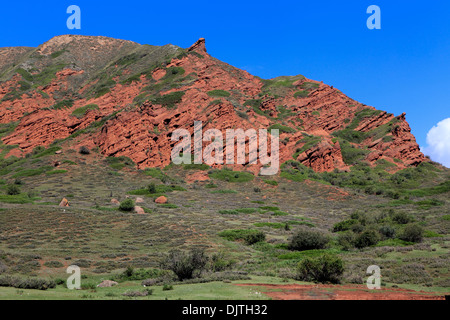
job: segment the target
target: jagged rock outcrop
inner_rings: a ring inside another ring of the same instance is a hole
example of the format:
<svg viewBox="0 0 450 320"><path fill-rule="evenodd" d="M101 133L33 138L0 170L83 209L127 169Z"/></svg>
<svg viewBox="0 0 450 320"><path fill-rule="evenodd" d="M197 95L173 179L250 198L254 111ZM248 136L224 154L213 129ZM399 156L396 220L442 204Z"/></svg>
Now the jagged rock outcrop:
<svg viewBox="0 0 450 320"><path fill-rule="evenodd" d="M346 166L342 158L340 146L338 141L334 144L327 141L322 141L316 146L304 152L297 157L297 160L303 164L314 169L316 172L332 171L336 169L344 171L344 170L348 170L348 166Z"/></svg>

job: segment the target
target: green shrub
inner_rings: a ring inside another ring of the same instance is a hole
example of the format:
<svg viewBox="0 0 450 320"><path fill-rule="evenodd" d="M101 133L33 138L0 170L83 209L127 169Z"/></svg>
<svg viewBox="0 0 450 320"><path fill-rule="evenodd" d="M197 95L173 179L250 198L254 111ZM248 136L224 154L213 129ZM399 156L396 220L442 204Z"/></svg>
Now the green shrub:
<svg viewBox="0 0 450 320"><path fill-rule="evenodd" d="M385 239L390 239L395 238L396 231L393 227L386 225L380 227L379 232Z"/></svg>
<svg viewBox="0 0 450 320"><path fill-rule="evenodd" d="M232 230L226 230L219 233L219 237L220 236L230 241L244 240L248 245L255 244L253 243L264 241L265 239L265 234L262 232L258 230L248 229L236 229Z"/></svg>
<svg viewBox="0 0 450 320"><path fill-rule="evenodd" d="M348 231L338 235L338 239L337 240L338 244L342 247L342 249L347 251L348 250L354 247L355 245L356 236L354 232L350 231Z"/></svg>
<svg viewBox="0 0 450 320"><path fill-rule="evenodd" d="M106 163L112 168L116 170L120 170L127 166L130 167L136 166L135 165L134 161L129 158L125 156L120 156L116 157L114 156L110 156L105 159Z"/></svg>
<svg viewBox="0 0 450 320"><path fill-rule="evenodd" d="M235 211L238 211L239 213L250 214L257 212L259 210L256 208L240 208Z"/></svg>
<svg viewBox="0 0 450 320"><path fill-rule="evenodd" d="M42 174L47 171L52 169L54 167L50 166L47 166L36 169L25 169L18 172L12 176L13 178L26 177L36 176Z"/></svg>
<svg viewBox="0 0 450 320"><path fill-rule="evenodd" d="M21 91L26 91L30 89L31 87L31 86L28 82L24 81L19 81L18 83L21 85L19 89Z"/></svg>
<svg viewBox="0 0 450 320"><path fill-rule="evenodd" d="M56 287L56 283L52 280L48 280L39 278L34 278L24 279L6 275L4 276L0 276L0 287L12 287L20 289L28 289L45 290Z"/></svg>
<svg viewBox="0 0 450 320"><path fill-rule="evenodd" d="M278 182L274 180L263 180L265 183L273 186L278 186Z"/></svg>
<svg viewBox="0 0 450 320"><path fill-rule="evenodd" d="M85 155L89 155L90 153L89 147L88 149L86 146L81 146L79 150L79 153Z"/></svg>
<svg viewBox="0 0 450 320"><path fill-rule="evenodd" d="M302 89L306 89L307 90L319 88L319 84L311 82L304 82L301 86Z"/></svg>
<svg viewBox="0 0 450 320"><path fill-rule="evenodd" d="M131 199L126 199L120 203L119 209L122 211L126 211L128 212L134 210L135 205L133 200Z"/></svg>
<svg viewBox="0 0 450 320"><path fill-rule="evenodd" d="M302 153L310 149L315 146L319 143L321 142L322 138L318 136L307 135L302 139L297 142L298 143L302 143L304 144L302 148L298 148L294 154L293 157L295 159Z"/></svg>
<svg viewBox="0 0 450 320"><path fill-rule="evenodd" d="M73 106L73 100L62 100L51 107L51 109L58 110L66 108L69 108Z"/></svg>
<svg viewBox="0 0 450 320"><path fill-rule="evenodd" d="M278 124L273 124L275 125L271 125L268 129L269 131L272 130L276 129L279 130L280 133L292 133L296 132L296 130L290 127Z"/></svg>
<svg viewBox="0 0 450 320"><path fill-rule="evenodd" d="M158 206L160 207L172 209L178 208L178 206L174 204L170 203L165 203L163 204L159 204Z"/></svg>
<svg viewBox="0 0 450 320"><path fill-rule="evenodd" d="M235 190L225 189L223 190L217 190L211 191L211 194L234 194L239 193ZM217 188L217 186L213 187L212 186L208 187L208 185L205 186L208 188Z"/></svg>
<svg viewBox="0 0 450 320"><path fill-rule="evenodd" d="M344 271L344 267L342 259L337 256L326 254L317 258L313 258L307 257L299 263L297 271L298 276L301 280L308 281L312 281L321 283L325 283L329 282L335 284L340 282L340 279Z"/></svg>
<svg viewBox="0 0 450 320"><path fill-rule="evenodd" d="M329 238L321 232L311 230L301 229L295 234L288 245L288 250L294 250L299 251L317 249L321 249L325 248L329 241Z"/></svg>
<svg viewBox="0 0 450 320"><path fill-rule="evenodd" d="M276 211L280 211L279 207L273 206L261 206L259 209L266 211L270 211L274 212Z"/></svg>
<svg viewBox="0 0 450 320"><path fill-rule="evenodd" d="M68 170L61 169L59 170L53 170L46 172L47 175L51 175L58 174L66 173L67 171Z"/></svg>
<svg viewBox="0 0 450 320"><path fill-rule="evenodd" d="M211 97L229 97L230 95L230 93L224 90L213 90L206 93Z"/></svg>
<svg viewBox="0 0 450 320"><path fill-rule="evenodd" d="M411 222L412 222L413 218L411 216L404 212L397 212L393 214L392 219L395 222L399 224L407 224Z"/></svg>
<svg viewBox="0 0 450 320"><path fill-rule="evenodd" d="M131 266L127 266L127 267L123 272L119 274L114 276L111 280L117 281L118 282L143 280L151 278L156 278L162 276L167 272L162 270L156 269L135 269Z"/></svg>
<svg viewBox="0 0 450 320"><path fill-rule="evenodd" d="M423 235L423 237L428 238L440 238L444 236L436 232L429 230L424 230Z"/></svg>
<svg viewBox="0 0 450 320"><path fill-rule="evenodd" d="M258 232L250 233L246 235L244 239L246 243L246 244L251 245L256 243L265 241L266 237L264 233L260 231Z"/></svg>
<svg viewBox="0 0 450 320"><path fill-rule="evenodd" d="M94 104L90 104L83 107L78 108L73 111L71 115L79 118L83 117L86 113L87 111L92 110L99 110L99 109L98 105Z"/></svg>
<svg viewBox="0 0 450 320"><path fill-rule="evenodd" d="M22 192L21 191L19 186L15 184L10 184L8 185L7 186L6 193L9 195L18 195Z"/></svg>
<svg viewBox="0 0 450 320"><path fill-rule="evenodd" d="M297 91L294 95L295 98L303 98L308 96L309 95L309 91L307 90L303 90L301 91Z"/></svg>
<svg viewBox="0 0 450 320"><path fill-rule="evenodd" d="M227 260L224 258L224 254L221 252L212 255L210 260L211 264L211 270L214 272L219 272L224 271L231 268L235 261Z"/></svg>
<svg viewBox="0 0 450 320"><path fill-rule="evenodd" d="M261 103L261 99L250 99L252 100L248 100L244 102L244 106L248 106L254 108L258 108L258 110Z"/></svg>
<svg viewBox="0 0 450 320"><path fill-rule="evenodd" d="M22 78L26 80L31 82L32 80L33 82L33 76L27 71L22 68L19 68L15 71L18 73L22 76Z"/></svg>
<svg viewBox="0 0 450 320"><path fill-rule="evenodd" d="M359 248L360 249L377 244L380 239L379 238L379 233L374 230L365 230L355 238L355 247Z"/></svg>
<svg viewBox="0 0 450 320"><path fill-rule="evenodd" d="M51 55L51 58L54 59L58 57L67 51L65 50L60 50L55 52L54 51Z"/></svg>
<svg viewBox="0 0 450 320"><path fill-rule="evenodd" d="M405 241L412 242L421 242L423 238L423 235L424 231L422 227L416 224L408 224L404 229L400 237L400 239Z"/></svg>
<svg viewBox="0 0 450 320"><path fill-rule="evenodd" d="M173 285L165 284L164 283L162 290L165 291L173 290Z"/></svg>
<svg viewBox="0 0 450 320"><path fill-rule="evenodd" d="M349 143L349 142L344 140L340 140L341 152L344 162L348 165L352 165L356 164L360 161L363 160L370 151L369 150L357 148Z"/></svg>
<svg viewBox="0 0 450 320"><path fill-rule="evenodd" d="M46 149L44 147L40 146L36 147L35 147L32 152L31 155L33 158L39 158L50 155L53 155L56 151L61 150L61 147L57 146L50 147Z"/></svg>
<svg viewBox="0 0 450 320"><path fill-rule="evenodd" d="M183 75L185 72L185 70L181 67L170 67L166 70L166 74L162 79L162 80L167 82L170 81L176 77Z"/></svg>
<svg viewBox="0 0 450 320"><path fill-rule="evenodd" d="M136 74L132 76L131 76L126 79L122 81L121 80L121 84L123 84L128 85L133 83L134 82L140 82L141 80L141 76L140 74Z"/></svg>
<svg viewBox="0 0 450 320"><path fill-rule="evenodd" d="M152 99L153 104L161 105L168 108L173 108L174 106L182 101L182 97L184 96L185 92L181 91L176 91L178 92L173 92L165 95L156 97Z"/></svg>
<svg viewBox="0 0 450 320"><path fill-rule="evenodd" d="M289 224L288 223L274 222L259 222L254 224L257 227L269 227L277 229L281 229L285 227L286 225L289 226Z"/></svg>
<svg viewBox="0 0 450 320"><path fill-rule="evenodd" d="M52 64L44 69L38 74L32 76L33 80L33 83L37 86L45 86L51 82L56 76L56 73L61 70L65 67L65 63L60 63L58 64Z"/></svg>
<svg viewBox="0 0 450 320"><path fill-rule="evenodd" d="M226 181L231 182L247 182L253 180L254 178L253 174L248 172L235 171L224 169L220 170L214 170L209 173L210 178Z"/></svg>
<svg viewBox="0 0 450 320"><path fill-rule="evenodd" d="M222 100L218 99L212 101L207 105L209 106L214 105L218 105L222 103Z"/></svg>
<svg viewBox="0 0 450 320"><path fill-rule="evenodd" d="M233 210L225 209L223 210L219 210L220 215L221 214L233 215L237 215L240 213L236 210Z"/></svg>
<svg viewBox="0 0 450 320"><path fill-rule="evenodd" d="M181 251L177 250L171 251L162 263L162 268L173 271L177 276L180 281L187 279L192 279L194 276L194 272L199 272L203 270L208 263L209 257L205 254L204 250L198 249L194 249L189 253L185 253Z"/></svg>
<svg viewBox="0 0 450 320"><path fill-rule="evenodd" d="M358 220L353 219L349 219L336 223L333 227L333 232L337 232L350 230L352 226L358 223Z"/></svg>
<svg viewBox="0 0 450 320"><path fill-rule="evenodd" d="M111 92L111 89L107 87L101 87L96 90L95 98L99 98L106 94Z"/></svg>
<svg viewBox="0 0 450 320"><path fill-rule="evenodd" d="M152 194L157 193L156 185L153 183L152 183L148 185L147 189L148 193Z"/></svg>

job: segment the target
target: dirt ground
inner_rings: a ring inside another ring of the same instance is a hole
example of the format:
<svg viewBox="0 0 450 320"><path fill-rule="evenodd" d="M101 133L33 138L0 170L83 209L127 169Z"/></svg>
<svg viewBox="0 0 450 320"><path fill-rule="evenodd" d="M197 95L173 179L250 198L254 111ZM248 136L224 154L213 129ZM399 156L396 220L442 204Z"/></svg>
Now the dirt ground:
<svg viewBox="0 0 450 320"><path fill-rule="evenodd" d="M295 284L285 285L263 284L236 284L240 286L250 286L259 287L260 291L275 300L445 300L445 296L438 293L418 291L396 288L383 288L379 290L369 290L366 286L352 285L324 285L320 284L314 285L303 285Z"/></svg>

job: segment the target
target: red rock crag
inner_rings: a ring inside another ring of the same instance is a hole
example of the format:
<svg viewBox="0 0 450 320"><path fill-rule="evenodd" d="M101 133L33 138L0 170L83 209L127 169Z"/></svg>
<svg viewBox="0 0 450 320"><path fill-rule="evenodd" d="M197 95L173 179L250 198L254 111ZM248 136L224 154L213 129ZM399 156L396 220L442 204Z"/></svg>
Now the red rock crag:
<svg viewBox="0 0 450 320"><path fill-rule="evenodd" d="M138 168L163 167L171 163L170 153L175 143L170 139L174 129L183 128L194 134L194 121L203 121L203 131L214 128L223 132L227 129L283 128L280 133L280 163L294 159L318 172L350 169L350 165L345 163L340 142L334 134L346 128L361 110L374 108L358 103L331 86L299 76L294 78L285 86L278 86L278 79L263 80L214 58L207 53L204 38L200 39L180 55L175 56L164 64L154 67L151 72L143 72L131 82L120 81L123 77L133 75L131 63L138 64L145 56L137 58L131 54L115 61L111 55L106 55L104 46L137 50L144 46L120 40L116 43L108 38L86 37L78 36L59 38L42 45L38 50L39 54L54 55L63 51L60 47L70 45L81 48L94 61L114 70L125 64L114 76L114 85L109 88L107 93L97 97L86 95L102 79L87 81L87 77L95 73L89 63L72 64L56 72L55 76L48 84L34 88L22 94L19 99L3 99L13 92L20 92L24 79L18 72L6 81L0 82L0 124L14 123L15 129L2 139L4 144L18 146L11 155L24 155L37 146L48 146L58 140L69 138L75 133L79 134L76 140L68 139L62 144L63 148L72 148L84 140L97 147L104 156L127 156L135 162ZM375 140L370 135L358 144L351 143L356 147L368 150L365 160L372 164L381 159L393 162L398 170L427 160L420 151L403 113L400 117L381 112L362 119L353 130L363 133L368 133L394 122L385 135ZM185 92L175 106L162 105L154 98L136 103L136 98L145 93L148 87L158 87L165 88L156 95L161 97L180 91ZM176 85L168 86L168 71L182 69L185 79ZM55 110L52 106L65 99L64 92L71 92L72 104ZM302 152L296 152L305 146L304 136L318 137L318 142ZM75 115L74 111L87 105L94 105L98 107L87 111L81 116ZM110 63L101 60L99 56L109 57ZM165 50L179 50L170 45ZM227 95L213 95L215 90ZM244 165L236 168L251 169ZM82 57L78 51L74 56ZM24 53L31 54L28 48Z"/></svg>

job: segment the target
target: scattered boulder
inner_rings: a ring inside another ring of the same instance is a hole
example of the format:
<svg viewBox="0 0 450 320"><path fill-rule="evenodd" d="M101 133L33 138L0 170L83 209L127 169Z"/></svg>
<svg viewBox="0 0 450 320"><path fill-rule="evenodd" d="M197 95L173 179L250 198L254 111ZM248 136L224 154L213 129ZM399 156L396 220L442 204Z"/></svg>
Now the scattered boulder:
<svg viewBox="0 0 450 320"><path fill-rule="evenodd" d="M144 203L144 199L140 197L137 197L135 201L135 203Z"/></svg>
<svg viewBox="0 0 450 320"><path fill-rule="evenodd" d="M168 200L165 196L162 196L158 197L156 200L155 198L155 203L162 204L164 204L168 202Z"/></svg>
<svg viewBox="0 0 450 320"><path fill-rule="evenodd" d="M117 199L113 198L112 200L111 198L111 203L116 205L120 205L120 203Z"/></svg>
<svg viewBox="0 0 450 320"><path fill-rule="evenodd" d="M69 201L65 198L63 198L60 203L59 206L60 207L69 207Z"/></svg>
<svg viewBox="0 0 450 320"><path fill-rule="evenodd" d="M139 206L135 206L134 209L135 213L140 214L145 214L145 212L143 208Z"/></svg>
<svg viewBox="0 0 450 320"><path fill-rule="evenodd" d="M59 150L54 153L56 154L62 154L62 150Z"/></svg>
<svg viewBox="0 0 450 320"><path fill-rule="evenodd" d="M118 285L118 283L114 281L109 280L105 280L103 281L98 285L96 286L99 287L111 287L117 285Z"/></svg>

